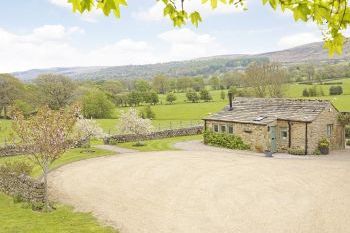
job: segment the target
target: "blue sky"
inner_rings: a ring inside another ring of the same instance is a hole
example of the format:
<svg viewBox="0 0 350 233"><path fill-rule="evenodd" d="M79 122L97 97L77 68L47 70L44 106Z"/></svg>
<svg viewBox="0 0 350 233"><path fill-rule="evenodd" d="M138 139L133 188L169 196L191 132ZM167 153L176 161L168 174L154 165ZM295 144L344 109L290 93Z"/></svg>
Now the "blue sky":
<svg viewBox="0 0 350 233"><path fill-rule="evenodd" d="M268 6L263 6L260 0L256 1L248 0L248 12L226 6L221 6L215 11L201 5L199 0L192 0L187 4L187 8L200 10L204 21L196 28L190 25L180 28L174 28L169 20L162 17L161 4L154 0L128 0L129 6L122 9L122 18L117 20L114 16L106 17L96 11L90 13L86 15L73 14L66 0L27 0L25 1L5 1L1 2L0 27L0 72L10 72L30 69L66 66L99 66L141 64L181 60L213 55L247 53L251 54L279 50L307 43L321 40L320 32L317 27L310 23L294 22L292 15L288 13L275 12Z"/></svg>

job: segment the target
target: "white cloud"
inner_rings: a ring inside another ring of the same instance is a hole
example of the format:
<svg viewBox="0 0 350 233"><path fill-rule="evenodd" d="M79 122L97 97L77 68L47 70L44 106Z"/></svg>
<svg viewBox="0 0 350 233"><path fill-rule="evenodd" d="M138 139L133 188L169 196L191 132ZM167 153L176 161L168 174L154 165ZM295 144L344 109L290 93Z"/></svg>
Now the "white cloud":
<svg viewBox="0 0 350 233"><path fill-rule="evenodd" d="M241 8L236 8L235 6L231 5L226 5L222 3L218 2L218 6L216 9L212 9L210 5L210 3L203 4L202 5L201 0L193 0L189 1L185 1L185 5L184 6L187 12L197 11L200 12L202 17L206 17L214 15L227 14L233 13L236 12L241 12L244 10ZM139 20L152 21L159 21L165 18L163 15L164 4L160 1L157 1L156 3L147 9L141 9L137 11L132 13L133 17Z"/></svg>
<svg viewBox="0 0 350 233"><path fill-rule="evenodd" d="M10 72L38 68L43 68L64 66L115 65L142 64L156 61L157 59L153 55L152 47L145 42L139 41L135 41L128 39L120 40L113 44L107 45L87 51L82 51L72 45L71 41L73 34L82 33L81 29L76 27L66 28L61 25L45 25L35 29L30 33L22 35L12 33L0 28L0 72Z"/></svg>
<svg viewBox="0 0 350 233"><path fill-rule="evenodd" d="M187 59L222 54L227 53L227 51L217 42L216 38L208 34L199 34L187 28L181 29L176 29L165 32L158 35L158 37L169 44L170 44L170 51L167 57L172 60Z"/></svg>
<svg viewBox="0 0 350 233"><path fill-rule="evenodd" d="M278 46L281 48L289 48L305 44L314 42L318 42L321 41L321 37L312 33L297 33L299 34L295 34L282 37L278 42Z"/></svg>
<svg viewBox="0 0 350 233"><path fill-rule="evenodd" d="M94 9L93 9L89 12L85 12L82 14L81 14L77 12L76 14L79 15L82 20L93 23L98 21L98 18L102 16L103 15L101 11ZM71 11L72 7L72 5L65 0L49 0L50 3L54 5L68 9Z"/></svg>
<svg viewBox="0 0 350 233"><path fill-rule="evenodd" d="M39 68L78 66L106 66L146 64L160 62L165 62L175 60L189 59L227 53L227 51L217 42L216 38L208 34L201 34L185 28L181 29L167 31L158 35L158 41L154 43L163 42L163 47L159 47L153 46L144 41L137 41L130 39L124 39L92 49L82 50L74 46L72 42L74 36L85 31L77 27L66 28L61 25L45 25L41 27L33 29L30 33L24 34L16 34L0 28L0 72L11 72Z"/></svg>
<svg viewBox="0 0 350 233"><path fill-rule="evenodd" d="M71 4L69 4L67 0L49 0L49 2L53 4L58 6L67 8L71 8Z"/></svg>
<svg viewBox="0 0 350 233"><path fill-rule="evenodd" d="M154 55L153 48L147 43L143 41L136 41L129 39L124 39L112 44L103 46L103 47L90 51L87 55L87 59L84 59L85 61L84 65L90 65L94 66L99 65L107 66L120 65L141 64L158 62L158 59Z"/></svg>

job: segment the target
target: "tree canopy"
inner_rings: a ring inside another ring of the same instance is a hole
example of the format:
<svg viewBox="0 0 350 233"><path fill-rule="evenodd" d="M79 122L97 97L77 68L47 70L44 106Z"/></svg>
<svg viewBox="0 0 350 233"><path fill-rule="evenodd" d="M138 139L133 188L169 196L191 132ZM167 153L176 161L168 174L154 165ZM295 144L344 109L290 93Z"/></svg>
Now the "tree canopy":
<svg viewBox="0 0 350 233"><path fill-rule="evenodd" d="M344 33L350 23L350 8L347 0L267 0L262 0L262 4L271 6L275 10L280 9L284 12L287 11L291 11L296 21L300 20L306 22L311 21L317 24L321 29L325 43L324 47L328 49L330 54L338 53L339 55L342 51L342 47L345 40ZM174 27L180 27L190 22L197 27L202 20L200 12L196 10L190 12L186 7L186 3L191 0L160 0L164 4L163 13L164 17L168 17L173 23ZM102 11L107 16L113 13L118 19L121 15L120 10L121 6L127 6L127 0L68 0L68 2L72 4L73 11L82 13L96 8ZM202 4L210 4L213 10L220 4L224 4L228 7L239 7L246 9L247 0L201 0Z"/></svg>

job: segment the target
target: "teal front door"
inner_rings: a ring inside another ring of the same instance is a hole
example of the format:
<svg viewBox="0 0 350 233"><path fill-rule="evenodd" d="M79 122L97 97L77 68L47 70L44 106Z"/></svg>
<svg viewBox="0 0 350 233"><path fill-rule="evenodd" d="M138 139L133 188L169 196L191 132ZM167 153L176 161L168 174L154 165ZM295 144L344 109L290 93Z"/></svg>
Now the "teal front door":
<svg viewBox="0 0 350 233"><path fill-rule="evenodd" d="M275 152L277 151L276 138L276 126L270 126L270 136L271 148L271 152Z"/></svg>

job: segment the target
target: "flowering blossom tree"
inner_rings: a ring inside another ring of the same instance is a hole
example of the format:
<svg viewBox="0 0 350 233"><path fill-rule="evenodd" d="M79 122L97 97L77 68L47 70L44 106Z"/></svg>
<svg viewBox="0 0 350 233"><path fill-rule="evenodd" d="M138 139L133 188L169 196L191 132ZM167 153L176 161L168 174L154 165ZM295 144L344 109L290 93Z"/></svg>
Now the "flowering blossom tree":
<svg viewBox="0 0 350 233"><path fill-rule="evenodd" d="M95 120L89 119L87 119L82 116L80 116L77 121L75 125L75 130L78 138L83 141L87 143L88 147L90 144L91 137L92 138L96 138L100 139L105 137L107 134L103 132L103 130L98 124Z"/></svg>
<svg viewBox="0 0 350 233"><path fill-rule="evenodd" d="M152 132L153 128L151 120L147 119L144 119L140 117L136 109L130 107L129 111L125 112L121 112L120 119L120 124L117 126L120 128L120 132L123 133L130 134L134 134L138 136L138 139L141 135L145 135L148 134Z"/></svg>
<svg viewBox="0 0 350 233"><path fill-rule="evenodd" d="M23 113L19 111L15 111L13 114L13 128L19 139L21 144L26 146L28 149L28 154L32 155L34 162L40 166L43 172L43 176L45 188L45 210L47 211L49 207L47 189L47 178L50 165L64 153L68 149L75 143L72 137L73 128L76 122L76 109L68 111L64 110L54 111L46 106L39 109L36 115L25 120Z"/></svg>

